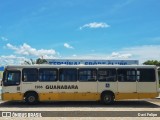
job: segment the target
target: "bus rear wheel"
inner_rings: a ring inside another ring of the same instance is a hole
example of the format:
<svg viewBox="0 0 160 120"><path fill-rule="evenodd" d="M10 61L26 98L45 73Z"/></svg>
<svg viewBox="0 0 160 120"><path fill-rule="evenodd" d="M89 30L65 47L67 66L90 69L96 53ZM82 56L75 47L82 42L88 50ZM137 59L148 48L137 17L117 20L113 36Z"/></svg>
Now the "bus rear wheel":
<svg viewBox="0 0 160 120"><path fill-rule="evenodd" d="M34 104L38 103L38 96L34 93L28 93L25 97L25 102L28 104Z"/></svg>
<svg viewBox="0 0 160 120"><path fill-rule="evenodd" d="M115 103L114 102L114 95L113 95L109 93L104 93L103 95L102 93L101 100L103 104L107 104L107 105Z"/></svg>

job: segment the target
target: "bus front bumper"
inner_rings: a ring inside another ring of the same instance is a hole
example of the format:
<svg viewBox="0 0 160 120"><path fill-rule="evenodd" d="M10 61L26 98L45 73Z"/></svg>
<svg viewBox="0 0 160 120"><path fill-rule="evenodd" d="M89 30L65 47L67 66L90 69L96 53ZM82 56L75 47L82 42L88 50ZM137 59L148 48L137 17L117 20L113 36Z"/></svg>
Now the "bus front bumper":
<svg viewBox="0 0 160 120"><path fill-rule="evenodd" d="M2 93L1 96L2 101L16 101L14 100L18 101L16 100L20 101L18 100L23 100L23 94L21 93Z"/></svg>

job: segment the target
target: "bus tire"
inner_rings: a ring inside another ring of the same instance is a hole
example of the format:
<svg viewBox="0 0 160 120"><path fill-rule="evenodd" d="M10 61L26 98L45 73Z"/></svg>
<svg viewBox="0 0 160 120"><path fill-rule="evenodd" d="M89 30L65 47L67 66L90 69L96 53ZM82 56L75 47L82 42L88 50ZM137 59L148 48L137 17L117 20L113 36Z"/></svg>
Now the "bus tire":
<svg viewBox="0 0 160 120"><path fill-rule="evenodd" d="M28 104L33 104L31 105L36 104L38 103L38 95L35 93L30 93L26 94L25 98L25 102Z"/></svg>
<svg viewBox="0 0 160 120"><path fill-rule="evenodd" d="M102 93L101 99L102 103L108 105L115 103L114 102L114 95L110 93L104 93L103 95Z"/></svg>

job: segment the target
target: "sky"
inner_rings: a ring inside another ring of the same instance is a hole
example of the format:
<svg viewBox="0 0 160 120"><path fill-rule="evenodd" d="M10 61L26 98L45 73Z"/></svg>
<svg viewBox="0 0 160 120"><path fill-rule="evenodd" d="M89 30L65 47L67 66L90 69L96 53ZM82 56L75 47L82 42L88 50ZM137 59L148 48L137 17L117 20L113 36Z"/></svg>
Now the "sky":
<svg viewBox="0 0 160 120"><path fill-rule="evenodd" d="M15 64L22 64L25 60L41 58L48 59L87 59L126 60L137 60L141 63L147 60L160 60L160 0L0 0L0 65Z"/></svg>

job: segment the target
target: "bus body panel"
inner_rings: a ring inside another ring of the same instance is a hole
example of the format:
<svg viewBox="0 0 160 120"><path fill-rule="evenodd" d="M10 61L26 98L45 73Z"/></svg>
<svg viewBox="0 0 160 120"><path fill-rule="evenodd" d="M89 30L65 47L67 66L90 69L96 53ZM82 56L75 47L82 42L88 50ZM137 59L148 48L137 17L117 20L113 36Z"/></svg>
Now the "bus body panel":
<svg viewBox="0 0 160 120"><path fill-rule="evenodd" d="M118 82L118 93L136 93L137 91L137 82Z"/></svg>
<svg viewBox="0 0 160 120"><path fill-rule="evenodd" d="M98 82L98 93L102 93L104 91L112 91L113 93L117 93L118 92L117 87L117 82Z"/></svg>
<svg viewBox="0 0 160 120"><path fill-rule="evenodd" d="M138 82L137 88L137 92L140 93L153 93L157 92L157 90L156 86L157 86L156 82ZM145 88L147 89L144 89Z"/></svg>
<svg viewBox="0 0 160 120"><path fill-rule="evenodd" d="M102 82L98 81L92 82L91 81L85 82L75 81L77 82L62 82L58 81L54 82L39 82L41 81L33 82L23 82L21 76L21 81L20 85L14 86L2 86L2 100L23 100L24 98L24 93L28 91L35 91L38 93L40 102L41 101L57 101L55 100L62 101L66 101L64 100L73 101L71 100L77 101L81 101L90 100L97 101L101 99L101 93L104 91L112 91L115 95L115 100L130 99L156 98L159 95L158 90L158 75L156 70L156 82L137 82L139 81L133 82L119 82L118 80L114 82ZM76 66L61 66L41 65L35 65L31 66L9 66L5 68L8 70L18 70L22 71L23 68L38 68L36 69L43 68L53 68L57 69L62 68L97 68L95 69L104 68L151 68L157 70L156 69L155 66L126 66L113 66L115 65L109 66L80 66L82 65Z"/></svg>

